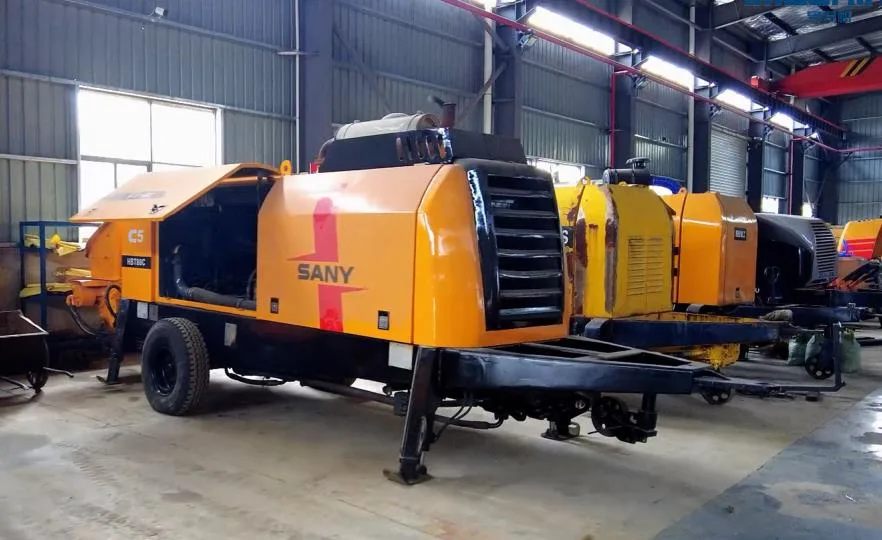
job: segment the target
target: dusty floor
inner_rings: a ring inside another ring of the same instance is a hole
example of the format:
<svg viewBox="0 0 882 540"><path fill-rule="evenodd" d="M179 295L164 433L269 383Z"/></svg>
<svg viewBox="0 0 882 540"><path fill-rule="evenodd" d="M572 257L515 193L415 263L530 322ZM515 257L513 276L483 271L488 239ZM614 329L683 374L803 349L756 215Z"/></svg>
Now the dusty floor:
<svg viewBox="0 0 882 540"><path fill-rule="evenodd" d="M667 397L660 400L659 436L645 445L630 445L592 435L562 444L539 438L543 422L508 423L497 431L479 433L451 427L427 457L433 482L410 488L387 482L380 471L396 463L401 423L387 408L291 385L273 389L251 388L225 379L221 373L213 379L210 412L198 417L173 419L150 410L138 384L104 387L86 372L71 380L55 376L36 400L25 394L0 391L0 540L151 538L197 539L238 538L476 538L589 539L707 538L715 511L738 519L722 525L752 522L758 502L777 495L757 489L757 475L783 459L807 459L797 450L814 430L834 439L842 418L858 415L863 425L882 413L882 398L854 407L863 397L882 387L882 347L864 349L864 373L848 379L847 388L818 402L737 397L724 407L710 407L697 397ZM747 363L738 372L807 379L802 370ZM864 504L834 514L849 522L878 519ZM860 477L881 483L880 458L870 456L875 466L861 465ZM801 478L793 478L794 486L785 496L798 501ZM789 522L770 520L764 509L768 533ZM786 527L769 538L789 538ZM847 493L826 494L839 502ZM811 448L835 450L828 442ZM583 431L589 431L590 421L582 418ZM740 489L744 482L752 482L753 490ZM872 429L882 429L881 418Z"/></svg>

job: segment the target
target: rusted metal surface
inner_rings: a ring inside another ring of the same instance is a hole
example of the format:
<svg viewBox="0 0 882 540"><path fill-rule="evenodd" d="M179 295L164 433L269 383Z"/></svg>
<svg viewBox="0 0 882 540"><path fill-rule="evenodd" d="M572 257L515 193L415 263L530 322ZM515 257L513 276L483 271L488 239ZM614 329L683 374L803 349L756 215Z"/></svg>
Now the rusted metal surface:
<svg viewBox="0 0 882 540"><path fill-rule="evenodd" d="M587 184L583 182L580 186L578 194L572 206L566 210L567 223L573 226L573 237L571 242L572 248L566 251L567 273L572 293L573 303L572 310L574 315L582 315L584 311L584 300L586 292L585 288L588 259L587 234L586 233L587 223L581 207L582 198Z"/></svg>
<svg viewBox="0 0 882 540"><path fill-rule="evenodd" d="M607 312L613 312L615 307L616 296L618 249L618 213L615 200L607 186L602 186L601 191L606 199L607 203L605 207L606 214L605 219L605 249L606 253L605 262L605 278L604 282L605 292L605 308Z"/></svg>

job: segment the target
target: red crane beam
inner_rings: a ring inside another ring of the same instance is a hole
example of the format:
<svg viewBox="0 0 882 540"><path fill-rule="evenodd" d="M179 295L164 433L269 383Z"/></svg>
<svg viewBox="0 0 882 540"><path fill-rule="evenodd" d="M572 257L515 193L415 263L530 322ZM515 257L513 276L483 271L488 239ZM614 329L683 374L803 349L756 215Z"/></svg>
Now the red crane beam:
<svg viewBox="0 0 882 540"><path fill-rule="evenodd" d="M817 98L861 93L882 90L882 60L876 56L868 56L863 58L833 62L811 66L779 80L770 82L752 78L751 85L781 94L791 95L801 98Z"/></svg>

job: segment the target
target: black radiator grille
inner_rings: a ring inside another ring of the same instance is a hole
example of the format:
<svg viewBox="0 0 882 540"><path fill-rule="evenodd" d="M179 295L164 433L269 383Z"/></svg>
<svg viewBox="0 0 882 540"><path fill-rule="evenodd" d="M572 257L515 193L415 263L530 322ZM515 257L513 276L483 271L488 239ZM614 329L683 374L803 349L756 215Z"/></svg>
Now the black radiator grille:
<svg viewBox="0 0 882 540"><path fill-rule="evenodd" d="M562 321L564 295L562 241L558 211L552 183L549 179L539 177L486 174L485 202L491 225L490 230L495 244L498 284L495 325L488 316L488 327L499 329L557 324Z"/></svg>
<svg viewBox="0 0 882 540"><path fill-rule="evenodd" d="M816 250L815 254L817 273L815 277L818 280L828 281L836 277L837 249L836 242L831 230L823 221L813 219L810 223L815 237L815 244Z"/></svg>

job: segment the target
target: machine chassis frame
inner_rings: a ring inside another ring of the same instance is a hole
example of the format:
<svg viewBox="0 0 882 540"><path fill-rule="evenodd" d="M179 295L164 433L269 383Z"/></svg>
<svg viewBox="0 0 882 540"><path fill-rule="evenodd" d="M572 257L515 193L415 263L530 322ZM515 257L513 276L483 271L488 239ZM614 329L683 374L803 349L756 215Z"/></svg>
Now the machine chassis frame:
<svg viewBox="0 0 882 540"><path fill-rule="evenodd" d="M657 394L690 394L694 392L730 392L734 389L773 394L782 388L777 384L728 378L702 363L581 337L569 337L551 341L487 348L466 349L413 347L412 370L389 365L389 342L346 334L285 325L211 310L121 299L116 328L111 340L111 358L105 383L118 385L121 362L126 352L138 350L153 324L165 318L180 317L195 323L205 338L212 369L225 369L233 379L248 382L247 377L272 378L279 382L297 382L331 392L354 394L392 405L396 414L405 416L398 469L385 471L386 477L409 486L430 478L423 461L425 453L448 424L480 428L498 427L507 418L522 420L528 417L549 421L549 430L542 436L559 441L579 435L571 430L573 418L591 411L593 423L600 433L629 443L642 442L655 435ZM479 406L496 415L495 424L437 416L438 408ZM348 387L344 381L361 377L386 384L385 395ZM639 394L642 399L639 411L630 412L621 400L607 394ZM445 424L437 432L436 423Z"/></svg>

